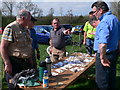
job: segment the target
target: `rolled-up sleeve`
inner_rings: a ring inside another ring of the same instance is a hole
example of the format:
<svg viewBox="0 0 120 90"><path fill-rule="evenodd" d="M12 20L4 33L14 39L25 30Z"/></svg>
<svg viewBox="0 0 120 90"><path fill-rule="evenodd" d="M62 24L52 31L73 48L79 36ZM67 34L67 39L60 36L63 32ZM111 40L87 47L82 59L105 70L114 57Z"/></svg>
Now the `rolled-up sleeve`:
<svg viewBox="0 0 120 90"><path fill-rule="evenodd" d="M12 30L9 26L8 28L5 28L4 31L2 35L2 39L9 41L13 41L12 38Z"/></svg>
<svg viewBox="0 0 120 90"><path fill-rule="evenodd" d="M102 43L108 43L108 41L110 33L108 24L104 22L103 23L102 21L101 26L99 30L99 41L97 42Z"/></svg>

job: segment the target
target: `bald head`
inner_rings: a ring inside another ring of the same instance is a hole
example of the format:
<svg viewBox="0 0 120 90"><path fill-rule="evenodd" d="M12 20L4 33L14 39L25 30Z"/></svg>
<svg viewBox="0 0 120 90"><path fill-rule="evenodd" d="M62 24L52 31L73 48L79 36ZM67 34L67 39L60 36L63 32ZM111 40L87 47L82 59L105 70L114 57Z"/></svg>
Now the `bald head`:
<svg viewBox="0 0 120 90"><path fill-rule="evenodd" d="M16 21L24 27L26 27L29 23L31 19L31 15L29 11L25 9L23 9L19 11L16 17Z"/></svg>
<svg viewBox="0 0 120 90"><path fill-rule="evenodd" d="M60 24L60 22L58 18L54 18L52 22L52 25L55 30L59 28Z"/></svg>
<svg viewBox="0 0 120 90"><path fill-rule="evenodd" d="M31 15L29 11L25 9L23 9L19 11L16 18L19 19L21 19L21 17L25 17L27 19L29 15Z"/></svg>

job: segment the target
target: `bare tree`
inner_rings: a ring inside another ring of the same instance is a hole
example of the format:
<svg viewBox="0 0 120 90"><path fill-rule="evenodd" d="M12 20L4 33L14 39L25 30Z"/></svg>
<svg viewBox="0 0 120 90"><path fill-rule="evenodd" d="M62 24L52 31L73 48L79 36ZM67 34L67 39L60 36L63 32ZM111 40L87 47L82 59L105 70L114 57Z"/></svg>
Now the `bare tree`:
<svg viewBox="0 0 120 90"><path fill-rule="evenodd" d="M38 11L38 17L44 16L43 15L43 11L44 10L40 9Z"/></svg>
<svg viewBox="0 0 120 90"><path fill-rule="evenodd" d="M48 15L51 16L53 16L54 12L54 9L52 8L50 8L49 13Z"/></svg>
<svg viewBox="0 0 120 90"><path fill-rule="evenodd" d="M69 16L73 17L71 16L73 16L72 10L68 10L66 15Z"/></svg>
<svg viewBox="0 0 120 90"><path fill-rule="evenodd" d="M60 13L61 17L63 14L63 10L64 9L60 8Z"/></svg>
<svg viewBox="0 0 120 90"><path fill-rule="evenodd" d="M31 0L28 2L22 2L18 3L17 7L19 10L22 9L26 9L30 11L32 15L38 17L38 16L42 16L43 15L43 11L39 8L38 7L37 5L31 2Z"/></svg>
<svg viewBox="0 0 120 90"><path fill-rule="evenodd" d="M38 14L39 9L37 5L34 5L32 12L32 13L35 17L36 14Z"/></svg>
<svg viewBox="0 0 120 90"><path fill-rule="evenodd" d="M34 5L32 13L34 16L41 17L43 14L43 10L37 7L39 6L35 5Z"/></svg>
<svg viewBox="0 0 120 90"><path fill-rule="evenodd" d="M68 20L71 25L72 23L73 15L72 10L68 10L66 16L70 17L69 18Z"/></svg>
<svg viewBox="0 0 120 90"><path fill-rule="evenodd" d="M15 2L2 2L2 14L6 16L12 16L13 14L13 7L15 6Z"/></svg>
<svg viewBox="0 0 120 90"><path fill-rule="evenodd" d="M111 2L110 4L110 8L116 16L120 19L120 1L116 2Z"/></svg>
<svg viewBox="0 0 120 90"><path fill-rule="evenodd" d="M20 2L17 4L17 8L20 10L21 9L26 9L30 11L33 11L33 9L35 5L30 1L31 2Z"/></svg>

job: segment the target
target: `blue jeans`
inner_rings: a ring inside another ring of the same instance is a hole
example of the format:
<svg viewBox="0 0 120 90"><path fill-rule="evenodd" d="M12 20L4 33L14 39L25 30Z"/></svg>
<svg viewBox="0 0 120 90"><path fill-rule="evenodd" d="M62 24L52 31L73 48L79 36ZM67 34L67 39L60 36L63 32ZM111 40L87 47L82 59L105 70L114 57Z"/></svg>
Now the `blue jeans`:
<svg viewBox="0 0 120 90"><path fill-rule="evenodd" d="M86 46L87 52L90 56L92 54L94 41L95 40L87 38L86 41Z"/></svg>
<svg viewBox="0 0 120 90"><path fill-rule="evenodd" d="M96 81L98 88L102 89L103 90L115 90L116 75L116 62L118 58L118 55L117 50L111 53L106 54L107 59L109 60L111 64L110 63L110 67L103 66L101 63L100 59L100 55L101 54L97 53L96 58L96 64L95 62L96 70Z"/></svg>

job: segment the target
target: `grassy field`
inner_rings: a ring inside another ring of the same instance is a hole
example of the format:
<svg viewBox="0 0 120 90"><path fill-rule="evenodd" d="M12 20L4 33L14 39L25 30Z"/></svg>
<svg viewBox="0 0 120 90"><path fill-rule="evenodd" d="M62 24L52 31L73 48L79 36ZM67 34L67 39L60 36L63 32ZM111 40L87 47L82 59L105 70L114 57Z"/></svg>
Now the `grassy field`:
<svg viewBox="0 0 120 90"><path fill-rule="evenodd" d="M3 75L2 70L3 70L2 65L2 60L0 56L0 90L2 86L2 75L3 77L2 73Z"/></svg>
<svg viewBox="0 0 120 90"><path fill-rule="evenodd" d="M86 72L85 72L83 76L79 78L76 82L69 86L67 89L72 89L85 88L87 90L87 89L92 90L94 89L95 90L96 88L95 82L93 78L95 77L95 66L94 66L91 68ZM82 46L81 49L78 43L73 44L75 45L70 45L66 46L67 53L68 51L70 55L71 53L75 52L86 52L85 47L86 46ZM40 56L40 60L37 60L38 65L40 61L45 60L46 56L48 56L47 51L46 53L46 48L50 45L39 44L40 54L41 58ZM119 89L117 90L120 90L120 57L117 63L117 73L116 78L117 76L117 83L116 81L117 85L116 87ZM0 81L2 81L3 85L2 83L3 89L4 89L8 88L7 87L5 80L5 78L0 76ZM79 35L73 35L73 41L75 42L79 42L80 38L79 40ZM92 78L88 78L84 76L88 75L90 77L94 77ZM2 60L0 58L0 64L2 64ZM2 75L2 72L0 72L0 75ZM1 66L3 65L0 65L1 70L2 68Z"/></svg>
<svg viewBox="0 0 120 90"><path fill-rule="evenodd" d="M2 60L0 56L0 90L1 90L2 84L2 76L3 78L2 72L3 68L2 67ZM1 34L0 36L0 42L1 40Z"/></svg>

